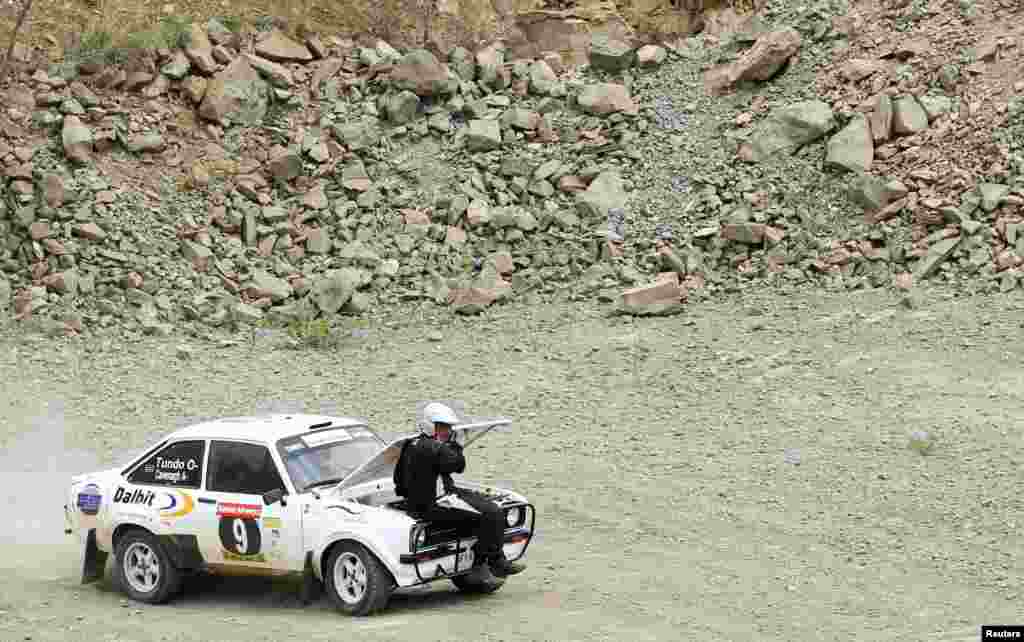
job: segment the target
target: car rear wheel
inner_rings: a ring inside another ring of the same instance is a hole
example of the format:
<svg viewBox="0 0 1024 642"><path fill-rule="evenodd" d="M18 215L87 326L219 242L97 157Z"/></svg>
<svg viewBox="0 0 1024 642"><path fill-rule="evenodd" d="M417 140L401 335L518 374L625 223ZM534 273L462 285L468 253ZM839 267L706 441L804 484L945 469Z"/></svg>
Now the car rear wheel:
<svg viewBox="0 0 1024 642"><path fill-rule="evenodd" d="M333 548L329 556L326 567L325 580L327 591L336 608L345 614L357 616L369 615L384 608L394 590L394 584L389 573L375 556L363 546L355 542L342 542Z"/></svg>
<svg viewBox="0 0 1024 642"><path fill-rule="evenodd" d="M162 604L179 592L182 585L180 573L173 565L169 557L155 536L145 531L133 530L119 538L116 549L116 577L121 589L133 600L150 604Z"/></svg>

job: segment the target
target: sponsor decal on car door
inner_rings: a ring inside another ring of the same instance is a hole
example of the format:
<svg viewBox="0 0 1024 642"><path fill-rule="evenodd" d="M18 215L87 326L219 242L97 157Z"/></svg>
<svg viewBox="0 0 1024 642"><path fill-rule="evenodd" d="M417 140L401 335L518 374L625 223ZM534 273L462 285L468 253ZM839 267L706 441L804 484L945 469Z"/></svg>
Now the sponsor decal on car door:
<svg viewBox="0 0 1024 642"><path fill-rule="evenodd" d="M261 496L223 493L205 493L199 501L202 508L202 531L198 537L203 556L207 563L255 568L293 570L301 567L302 558L301 543L301 518L298 501L289 496L287 507L278 502L268 506L263 505Z"/></svg>
<svg viewBox="0 0 1024 642"><path fill-rule="evenodd" d="M167 534L191 534L195 528L194 519L195 500L191 492L180 489L169 488L165 489L120 484L116 487L111 499L116 511L122 518L131 517L137 518L149 523L157 532Z"/></svg>
<svg viewBox="0 0 1024 642"><path fill-rule="evenodd" d="M217 507L218 531L219 541L222 547L221 554L225 561L236 562L247 562L265 564L267 560L263 545L263 539L261 519L263 506L257 503L252 504L237 502L218 502Z"/></svg>

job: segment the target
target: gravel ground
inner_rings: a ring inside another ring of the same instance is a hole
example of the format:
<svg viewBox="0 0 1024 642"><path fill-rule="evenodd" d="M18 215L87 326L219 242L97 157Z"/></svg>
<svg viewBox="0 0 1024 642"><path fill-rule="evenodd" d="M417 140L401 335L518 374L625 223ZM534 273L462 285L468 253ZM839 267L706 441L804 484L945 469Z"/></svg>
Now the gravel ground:
<svg viewBox="0 0 1024 642"><path fill-rule="evenodd" d="M368 640L976 640L980 624L1019 622L1024 558L1019 535L1022 438L1014 423L1024 410L1020 297L964 298L935 290L910 310L882 290L837 294L747 295L692 307L685 316L644 321L608 317L588 306L504 307L472 320L429 309L343 340L335 350L290 350L268 335L251 344L187 343L190 358L178 359L182 342L152 339L131 345L0 336L4 410L0 415L0 472L9 522L0 539L7 554L0 563L0 640L122 641L215 640L335 640L352 635ZM494 596L470 600L443 583L393 600L390 611L366 620L335 615L326 601L302 609L294 583L204 579L190 585L182 599L161 608L128 603L105 582L84 587L76 584L77 552L62 532L60 492L72 474L125 459L186 418L252 412L292 402L313 409L331 401L391 434L412 423L416 403L432 397L463 399L473 414L505 413L518 420L515 432L491 435L473 451L466 477L510 485L527 493L539 508L539 533L529 555L530 568ZM913 432L928 431L935 446L927 457L907 447Z"/></svg>

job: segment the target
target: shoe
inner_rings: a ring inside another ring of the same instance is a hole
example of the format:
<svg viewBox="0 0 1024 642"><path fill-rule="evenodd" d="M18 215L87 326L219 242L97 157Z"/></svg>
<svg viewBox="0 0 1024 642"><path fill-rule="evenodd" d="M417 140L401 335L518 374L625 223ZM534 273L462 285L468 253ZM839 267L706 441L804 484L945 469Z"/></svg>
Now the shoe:
<svg viewBox="0 0 1024 642"><path fill-rule="evenodd" d="M481 563L473 566L472 570L464 576L466 582L474 586L492 589L500 585L501 580L493 574L488 564Z"/></svg>
<svg viewBox="0 0 1024 642"><path fill-rule="evenodd" d="M518 562L513 562L504 557L504 555L500 555L490 560L489 565L491 572L498 577L505 577L520 573L525 570L526 565Z"/></svg>

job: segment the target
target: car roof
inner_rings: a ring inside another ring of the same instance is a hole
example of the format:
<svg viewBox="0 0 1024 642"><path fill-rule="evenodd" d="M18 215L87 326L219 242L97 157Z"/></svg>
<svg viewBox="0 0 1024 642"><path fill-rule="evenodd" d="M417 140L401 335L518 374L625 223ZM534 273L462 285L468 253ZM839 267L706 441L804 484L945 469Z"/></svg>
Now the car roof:
<svg viewBox="0 0 1024 642"><path fill-rule="evenodd" d="M167 435L166 440L177 440L185 438L210 439L233 439L257 441L273 445L277 440L305 432L313 427L324 428L328 425L333 428L355 427L359 426L368 427L368 422L363 419L347 416L334 416L294 413L253 416L224 417L183 427Z"/></svg>

